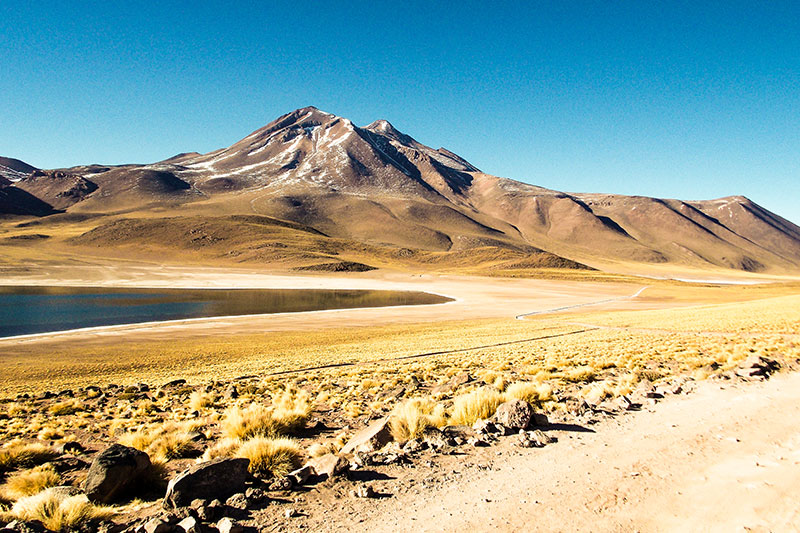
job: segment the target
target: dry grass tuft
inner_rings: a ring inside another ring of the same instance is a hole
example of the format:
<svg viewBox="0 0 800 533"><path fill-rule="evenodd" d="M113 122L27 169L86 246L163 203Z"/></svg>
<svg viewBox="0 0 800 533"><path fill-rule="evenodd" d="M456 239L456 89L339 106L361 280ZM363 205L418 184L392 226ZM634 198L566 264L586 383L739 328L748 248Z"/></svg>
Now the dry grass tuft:
<svg viewBox="0 0 800 533"><path fill-rule="evenodd" d="M193 453L196 449L185 424L168 423L149 430L141 430L123 434L118 439L121 444L147 452L153 459L166 461L172 459L187 457Z"/></svg>
<svg viewBox="0 0 800 533"><path fill-rule="evenodd" d="M228 438L222 438L214 443L213 445L206 449L200 460L203 462L222 457L232 457L241 444L240 439Z"/></svg>
<svg viewBox="0 0 800 533"><path fill-rule="evenodd" d="M450 417L450 421L454 424L459 425L471 425L479 419L487 419L494 415L497 408L504 400L503 394L495 389L487 387L483 387L470 393L454 398L454 403Z"/></svg>
<svg viewBox="0 0 800 533"><path fill-rule="evenodd" d="M243 443L236 452L236 456L250 459L249 471L254 475L260 477L283 477L301 465L302 451L295 440L287 438L270 438L258 436Z"/></svg>
<svg viewBox="0 0 800 533"><path fill-rule="evenodd" d="M225 411L223 420L220 425L223 436L230 438L246 439L258 436L273 437L290 434L302 428L305 424L312 410L307 394L287 391L273 397L273 404L269 407L258 404L252 404L245 409L235 406Z"/></svg>
<svg viewBox="0 0 800 533"><path fill-rule="evenodd" d="M36 443L32 443L12 442L0 448L0 471L9 470L15 468L30 468L47 462L59 456L60 455L51 448L42 444Z"/></svg>
<svg viewBox="0 0 800 533"><path fill-rule="evenodd" d="M542 384L531 382L517 382L507 387L505 393L506 399L520 399L532 404L541 406L541 404L547 401L553 400L553 388L548 384Z"/></svg>
<svg viewBox="0 0 800 533"><path fill-rule="evenodd" d="M9 476L6 482L0 489L5 497L11 501L15 501L25 497L35 495L47 488L55 486L59 484L61 477L50 464L37 467L32 469L19 472Z"/></svg>
<svg viewBox="0 0 800 533"><path fill-rule="evenodd" d="M209 393L204 392L198 390L193 392L190 396L189 401L189 405L192 410L197 411L207 408L215 406L215 396Z"/></svg>
<svg viewBox="0 0 800 533"><path fill-rule="evenodd" d="M50 414L55 416L70 415L82 410L82 406L80 402L76 400L72 399L52 404L48 410Z"/></svg>
<svg viewBox="0 0 800 533"><path fill-rule="evenodd" d="M422 436L424 430L430 427L441 427L447 424L447 420L444 407L430 399L414 398L399 405L393 410L390 420L390 429L396 441L403 442Z"/></svg>
<svg viewBox="0 0 800 533"><path fill-rule="evenodd" d="M68 496L52 489L48 489L38 494L21 499L14 504L9 514L19 520L40 520L49 531L65 531L90 522L109 519L115 514L110 508L96 506L90 503L85 495Z"/></svg>

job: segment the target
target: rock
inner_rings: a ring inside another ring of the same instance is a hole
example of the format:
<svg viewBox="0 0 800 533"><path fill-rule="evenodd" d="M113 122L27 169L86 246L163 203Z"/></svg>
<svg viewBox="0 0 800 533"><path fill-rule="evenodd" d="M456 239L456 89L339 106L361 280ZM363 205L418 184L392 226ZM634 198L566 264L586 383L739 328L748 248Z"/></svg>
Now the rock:
<svg viewBox="0 0 800 533"><path fill-rule="evenodd" d="M737 376L747 379L767 379L773 373L780 369L780 365L777 361L758 355L752 355L739 365L735 372Z"/></svg>
<svg viewBox="0 0 800 533"><path fill-rule="evenodd" d="M222 396L226 399L235 399L239 397L239 393L237 387L236 389L235 385L230 385L225 391Z"/></svg>
<svg viewBox="0 0 800 533"><path fill-rule="evenodd" d="M171 533L174 529L172 525L167 521L160 518L153 518L149 520L142 526L145 533Z"/></svg>
<svg viewBox="0 0 800 533"><path fill-rule="evenodd" d="M286 491L290 490L295 486L295 482L291 476L287 476L285 477L276 479L272 481L268 487L269 491Z"/></svg>
<svg viewBox="0 0 800 533"><path fill-rule="evenodd" d="M263 503L269 500L269 496L263 489L250 487L246 490L245 495L246 499L248 500L248 504L255 505Z"/></svg>
<svg viewBox="0 0 800 533"><path fill-rule="evenodd" d="M528 402L518 399L503 402L497 409L494 418L499 424L515 430L520 429L526 429L530 423L533 414L533 410Z"/></svg>
<svg viewBox="0 0 800 533"><path fill-rule="evenodd" d="M467 440L467 444L468 444L474 447L484 447L489 446L489 443L482 438L480 437L472 437Z"/></svg>
<svg viewBox="0 0 800 533"><path fill-rule="evenodd" d="M476 433L481 434L496 433L497 429L494 424L490 421L482 419L478 419L473 425L472 428Z"/></svg>
<svg viewBox="0 0 800 533"><path fill-rule="evenodd" d="M6 525L5 528L16 533L45 533L47 530L41 522L37 520L22 521L18 520L14 520Z"/></svg>
<svg viewBox="0 0 800 533"><path fill-rule="evenodd" d="M177 380L173 380L166 383L161 386L162 389L167 388L173 388L185 385L187 380L183 379L175 379Z"/></svg>
<svg viewBox="0 0 800 533"><path fill-rule="evenodd" d="M249 503L244 493L239 492L231 496L226 500L225 505L234 508L243 510L247 508Z"/></svg>
<svg viewBox="0 0 800 533"><path fill-rule="evenodd" d="M245 529L239 524L232 519L228 517L224 517L217 522L216 527L219 533L243 533Z"/></svg>
<svg viewBox="0 0 800 533"><path fill-rule="evenodd" d="M423 442L427 444L430 448L438 449L443 447L452 445L449 441L448 437L438 428L430 427L425 429L422 436Z"/></svg>
<svg viewBox="0 0 800 533"><path fill-rule="evenodd" d="M62 443L55 447L55 451L60 454L78 454L84 451L85 449L80 443L73 441L62 442Z"/></svg>
<svg viewBox="0 0 800 533"><path fill-rule="evenodd" d="M290 479L291 483L290 488L293 486L300 486L306 483L310 477L316 474L315 468L311 464L306 464L306 465L294 471L289 473L287 477Z"/></svg>
<svg viewBox="0 0 800 533"><path fill-rule="evenodd" d="M362 485L351 491L352 495L357 498L373 498L377 496L377 494L371 486L367 485Z"/></svg>
<svg viewBox="0 0 800 533"><path fill-rule="evenodd" d="M194 517L190 516L178 522L176 528L179 532L192 533L203 533L207 530L198 519Z"/></svg>
<svg viewBox="0 0 800 533"><path fill-rule="evenodd" d="M395 400L399 398L404 395L406 390L404 386L400 385L387 391L383 391L376 396L376 400Z"/></svg>
<svg viewBox="0 0 800 533"><path fill-rule="evenodd" d="M292 518L298 515L297 511L293 508L289 508L284 511L284 516L287 518Z"/></svg>
<svg viewBox="0 0 800 533"><path fill-rule="evenodd" d="M346 471L349 466L349 461L341 454L333 454L329 453L309 460L305 466L312 468L316 476L322 476L327 479L332 478Z"/></svg>
<svg viewBox="0 0 800 533"><path fill-rule="evenodd" d="M393 440L389 425L389 417L387 416L376 421L354 435L341 451L342 454L348 454L357 451L374 451L379 449L389 442Z"/></svg>
<svg viewBox="0 0 800 533"><path fill-rule="evenodd" d="M472 381L471 376L465 371L454 376L447 382L443 384L435 386L431 390L432 393L446 393L454 391L459 387Z"/></svg>
<svg viewBox="0 0 800 533"><path fill-rule="evenodd" d="M423 446L419 440L415 439L410 439L412 440L407 441L402 450L406 453L414 453L422 450Z"/></svg>
<svg viewBox="0 0 800 533"><path fill-rule="evenodd" d="M214 460L194 465L183 472L169 482L164 500L165 507L181 507L187 505L196 499L204 499L208 500L225 498L235 493L243 491L248 475L249 460L244 458L221 458Z"/></svg>
<svg viewBox="0 0 800 533"><path fill-rule="evenodd" d="M105 504L113 502L134 488L139 477L151 467L149 456L144 452L118 444L114 444L96 455L89 469L83 488L90 501Z"/></svg>

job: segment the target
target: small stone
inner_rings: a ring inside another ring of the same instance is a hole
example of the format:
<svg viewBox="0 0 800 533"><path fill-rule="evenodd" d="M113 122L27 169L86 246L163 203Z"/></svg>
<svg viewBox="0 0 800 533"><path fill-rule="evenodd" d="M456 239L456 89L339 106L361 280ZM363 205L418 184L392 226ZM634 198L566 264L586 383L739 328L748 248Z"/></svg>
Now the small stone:
<svg viewBox="0 0 800 533"><path fill-rule="evenodd" d="M467 444L472 446L475 447L484 447L489 446L489 443L482 438L480 437L473 437L467 440Z"/></svg>
<svg viewBox="0 0 800 533"><path fill-rule="evenodd" d="M403 448L402 448L405 453L414 453L421 450L423 448L422 444L419 440L415 439L410 439L412 440L407 441Z"/></svg>
<svg viewBox="0 0 800 533"><path fill-rule="evenodd" d="M315 468L308 464L288 474L291 484L289 485L299 486L305 484L311 476L315 475Z"/></svg>
<svg viewBox="0 0 800 533"><path fill-rule="evenodd" d="M248 505L248 501L244 493L237 493L228 498L225 503L226 506L231 507L238 509L246 509Z"/></svg>
<svg viewBox="0 0 800 533"><path fill-rule="evenodd" d="M493 419L500 424L514 430L521 429L526 429L530 423L533 414L533 410L528 402L517 399L503 402L497 409Z"/></svg>
<svg viewBox="0 0 800 533"><path fill-rule="evenodd" d="M326 478L332 478L346 471L349 467L349 462L342 454L336 455L331 453L309 460L305 466L312 468L317 476L322 476Z"/></svg>
<svg viewBox="0 0 800 533"><path fill-rule="evenodd" d="M285 519L286 518L292 518L294 517L298 514L296 510L292 508L287 508L284 512Z"/></svg>
<svg viewBox="0 0 800 533"><path fill-rule="evenodd" d="M60 444L56 446L55 451L60 454L78 454L84 451L86 449L78 442L72 441L68 441Z"/></svg>
<svg viewBox="0 0 800 533"><path fill-rule="evenodd" d="M176 526L178 531L182 531L186 533L204 533L205 529L202 525L200 521L194 517L190 516L180 521Z"/></svg>
<svg viewBox="0 0 800 533"><path fill-rule="evenodd" d="M351 493L354 497L359 498L373 498L377 496L376 492L374 490L371 486L367 485L361 485L352 491Z"/></svg>
<svg viewBox="0 0 800 533"><path fill-rule="evenodd" d="M148 521L142 526L145 533L171 533L174 528L170 523L159 518L153 518Z"/></svg>
<svg viewBox="0 0 800 533"><path fill-rule="evenodd" d="M289 476L285 476L287 477L278 478L272 481L268 487L269 491L286 491L291 490L294 486L293 478Z"/></svg>
<svg viewBox="0 0 800 533"><path fill-rule="evenodd" d="M393 439L389 425L389 416L380 419L374 422L362 430L356 433L341 450L341 454L348 454L357 451L374 451L381 448Z"/></svg>
<svg viewBox="0 0 800 533"><path fill-rule="evenodd" d="M217 522L216 527L219 533L243 533L245 529L239 524L235 521L229 517L224 517Z"/></svg>

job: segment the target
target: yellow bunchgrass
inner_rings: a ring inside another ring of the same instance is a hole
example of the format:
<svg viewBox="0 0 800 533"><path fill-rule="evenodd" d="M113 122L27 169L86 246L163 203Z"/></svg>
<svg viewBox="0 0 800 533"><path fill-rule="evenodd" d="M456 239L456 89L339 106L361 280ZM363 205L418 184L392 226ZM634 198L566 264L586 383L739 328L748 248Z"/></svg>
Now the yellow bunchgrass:
<svg viewBox="0 0 800 533"><path fill-rule="evenodd" d="M553 391L552 386L546 383L524 382L517 382L508 386L505 391L505 395L506 399L519 399L535 405L540 405L553 399Z"/></svg>
<svg viewBox="0 0 800 533"><path fill-rule="evenodd" d="M73 414L79 411L83 408L81 404L78 400L72 399L56 403L50 406L48 410L49 413L56 416L69 415Z"/></svg>
<svg viewBox="0 0 800 533"><path fill-rule="evenodd" d="M312 410L307 393L299 393L292 391L285 391L273 396L272 405L268 406L254 403L245 408L235 406L225 411L224 416L220 424L222 435L231 438L246 439L257 436L272 437L291 434L304 426Z"/></svg>
<svg viewBox="0 0 800 533"><path fill-rule="evenodd" d="M392 412L389 423L392 434L395 440L402 442L421 437L425 430L430 427L443 427L447 422L444 406L430 399L414 398L404 402L396 407Z"/></svg>
<svg viewBox="0 0 800 533"><path fill-rule="evenodd" d="M60 491L52 489L47 489L38 494L20 499L12 506L9 515L17 520L40 520L48 530L60 532L94 521L107 520L114 516L113 510L107 507L96 506L89 502L85 495L68 496Z"/></svg>
<svg viewBox="0 0 800 533"><path fill-rule="evenodd" d="M242 443L234 454L238 457L243 457L250 460L249 471L254 475L261 478L282 477L301 465L302 451L295 440L287 438L272 438L257 436Z"/></svg>
<svg viewBox="0 0 800 533"><path fill-rule="evenodd" d="M450 416L450 420L453 424L462 425L471 425L479 419L487 419L493 416L498 407L504 400L503 394L495 389L488 387L483 387L469 393L454 398L452 410Z"/></svg>
<svg viewBox="0 0 800 533"><path fill-rule="evenodd" d="M39 443L26 443L17 441L13 441L0 448L0 471L23 467L27 468L39 465L47 462L59 456L59 454L49 447Z"/></svg>
<svg viewBox="0 0 800 533"><path fill-rule="evenodd" d="M215 403L215 395L198 390L193 392L190 396L189 401L189 405L192 410L200 411L206 408L213 407Z"/></svg>
<svg viewBox="0 0 800 533"><path fill-rule="evenodd" d="M128 446L147 452L152 458L163 461L185 457L196 449L189 433L190 429L186 424L166 423L154 427L126 433L119 437L119 443Z"/></svg>
<svg viewBox="0 0 800 533"><path fill-rule="evenodd" d="M34 468L29 470L20 471L9 476L4 484L0 489L4 497L13 501L36 494L47 488L55 486L59 484L61 478L52 465L46 464Z"/></svg>

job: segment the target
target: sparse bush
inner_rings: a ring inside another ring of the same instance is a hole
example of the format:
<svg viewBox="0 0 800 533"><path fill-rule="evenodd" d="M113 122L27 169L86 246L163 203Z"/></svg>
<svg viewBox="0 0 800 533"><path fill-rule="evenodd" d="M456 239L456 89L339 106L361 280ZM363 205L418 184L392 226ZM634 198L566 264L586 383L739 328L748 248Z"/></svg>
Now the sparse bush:
<svg viewBox="0 0 800 533"><path fill-rule="evenodd" d="M404 442L421 436L427 427L442 427L447 423L444 407L429 399L415 398L398 405L393 411L390 420L390 427L392 434L397 441Z"/></svg>
<svg viewBox="0 0 800 533"><path fill-rule="evenodd" d="M531 382L517 382L507 387L505 394L507 399L520 399L532 404L539 405L545 402L553 399L553 392L552 387L548 384L542 384Z"/></svg>
<svg viewBox="0 0 800 533"><path fill-rule="evenodd" d="M33 443L11 442L0 449L0 471L8 470L21 467L28 468L36 466L47 462L59 456L59 454L49 447L38 443Z"/></svg>
<svg viewBox="0 0 800 533"><path fill-rule="evenodd" d="M302 452L296 441L288 438L272 438L257 436L243 443L236 452L236 456L250 459L249 471L254 475L261 477L282 477L301 465Z"/></svg>
<svg viewBox="0 0 800 533"><path fill-rule="evenodd" d="M450 418L452 423L460 425L471 425L479 419L487 419L493 416L498 406L504 401L503 394L495 389L487 387L483 387L468 394L462 395L455 398Z"/></svg>
<svg viewBox="0 0 800 533"><path fill-rule="evenodd" d="M37 439L45 441L62 439L65 436L62 430L58 428L48 427L44 427L37 435Z"/></svg>
<svg viewBox="0 0 800 533"><path fill-rule="evenodd" d="M141 430L123 434L118 439L119 443L128 446L147 452L152 458L166 460L185 457L196 449L184 424L169 423L149 430Z"/></svg>
<svg viewBox="0 0 800 533"><path fill-rule="evenodd" d="M28 470L19 472L9 476L2 488L3 495L11 500L15 501L25 497L35 495L47 488L55 486L60 482L60 476L52 466L48 464Z"/></svg>
<svg viewBox="0 0 800 533"><path fill-rule="evenodd" d="M70 415L82 410L82 407L79 401L72 399L52 404L48 410L49 413L55 416Z"/></svg>
<svg viewBox="0 0 800 533"><path fill-rule="evenodd" d="M214 406L215 399L212 394L198 390L191 393L189 400L189 405L192 410L199 411L205 408Z"/></svg>
<svg viewBox="0 0 800 533"><path fill-rule="evenodd" d="M312 410L307 394L298 394L287 391L273 397L273 404L269 407L258 404L252 404L244 410L238 406L227 409L220 425L223 436L234 438L245 439L258 436L273 437L290 434L302 428L305 424Z"/></svg>
<svg viewBox="0 0 800 533"><path fill-rule="evenodd" d="M223 438L214 443L211 447L207 448L202 456L201 461L207 461L222 457L230 457L234 454L241 444L240 439L230 438Z"/></svg>
<svg viewBox="0 0 800 533"><path fill-rule="evenodd" d="M41 493L21 499L15 503L10 511L10 515L19 520L40 520L49 531L64 531L90 522L110 519L114 513L110 508L97 506L90 503L85 495L68 496L61 492L51 489L47 489Z"/></svg>

